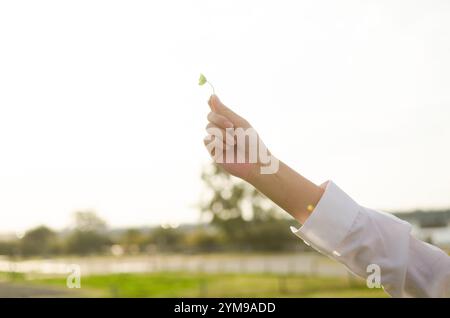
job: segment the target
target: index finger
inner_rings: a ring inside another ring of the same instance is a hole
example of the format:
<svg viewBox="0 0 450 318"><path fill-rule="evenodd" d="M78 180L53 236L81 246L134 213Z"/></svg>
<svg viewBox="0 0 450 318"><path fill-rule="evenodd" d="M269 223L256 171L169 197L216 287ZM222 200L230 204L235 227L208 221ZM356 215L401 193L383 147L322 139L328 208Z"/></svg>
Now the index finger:
<svg viewBox="0 0 450 318"><path fill-rule="evenodd" d="M239 126L247 126L248 124L245 120L229 108L223 104L217 96L217 95L212 94L208 102L209 105L212 111L224 116L230 120L234 125Z"/></svg>

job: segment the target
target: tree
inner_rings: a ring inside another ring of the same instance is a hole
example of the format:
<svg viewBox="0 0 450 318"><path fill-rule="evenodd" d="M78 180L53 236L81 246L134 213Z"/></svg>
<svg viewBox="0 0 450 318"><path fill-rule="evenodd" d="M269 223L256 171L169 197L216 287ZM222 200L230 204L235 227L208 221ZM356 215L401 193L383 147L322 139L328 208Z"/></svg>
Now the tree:
<svg viewBox="0 0 450 318"><path fill-rule="evenodd" d="M72 254L85 255L100 253L104 252L107 247L111 245L111 242L109 238L103 234L92 231L84 231L76 230L71 233L67 239L67 252Z"/></svg>
<svg viewBox="0 0 450 318"><path fill-rule="evenodd" d="M104 232L107 228L106 222L102 219L96 215L95 211L79 211L74 213L74 227L78 230L84 232Z"/></svg>
<svg viewBox="0 0 450 318"><path fill-rule="evenodd" d="M132 228L125 231L120 238L120 242L123 246L124 247L126 252L129 253L136 253L144 249L145 245L147 242L148 238L143 234L141 230Z"/></svg>
<svg viewBox="0 0 450 318"><path fill-rule="evenodd" d="M225 241L222 233L213 228L209 227L204 228L200 225L199 227L191 231L185 235L184 240L184 244L187 250L195 252L209 252L223 250Z"/></svg>
<svg viewBox="0 0 450 318"><path fill-rule="evenodd" d="M206 186L206 193L200 205L202 215L213 225L220 229L224 234L230 245L243 249L279 249L285 246L292 246L295 242L295 238L289 231L289 225L296 223L289 220L282 214L280 209L263 195L247 183L229 175L218 165L213 163L205 168L202 173L202 179Z"/></svg>
<svg viewBox="0 0 450 318"><path fill-rule="evenodd" d="M23 237L20 241L20 250L22 254L26 256L35 255L41 255L43 256L48 255L55 251L56 245L56 240L57 236L55 232L45 226L40 226L38 227L27 231Z"/></svg>
<svg viewBox="0 0 450 318"><path fill-rule="evenodd" d="M20 253L19 245L19 241L15 240L10 240L6 241L0 241L0 255L15 256Z"/></svg>
<svg viewBox="0 0 450 318"><path fill-rule="evenodd" d="M205 168L202 173L202 181L206 184L208 192L206 199L201 204L201 211L209 217L213 223L219 223L226 221L234 220L240 222L247 220L268 220L280 217L282 215L278 212L278 208L273 204L263 195L255 189L246 183L231 176L227 173L218 165L213 163Z"/></svg>
<svg viewBox="0 0 450 318"><path fill-rule="evenodd" d="M112 243L105 233L107 228L106 222L99 217L92 211L83 211L74 213L74 222L73 227L74 229L67 239L67 252L82 255L97 253L101 253Z"/></svg>
<svg viewBox="0 0 450 318"><path fill-rule="evenodd" d="M176 251L180 250L181 245L183 237L183 233L180 232L179 229L170 228L158 227L151 232L149 241L157 246L158 249L162 251Z"/></svg>

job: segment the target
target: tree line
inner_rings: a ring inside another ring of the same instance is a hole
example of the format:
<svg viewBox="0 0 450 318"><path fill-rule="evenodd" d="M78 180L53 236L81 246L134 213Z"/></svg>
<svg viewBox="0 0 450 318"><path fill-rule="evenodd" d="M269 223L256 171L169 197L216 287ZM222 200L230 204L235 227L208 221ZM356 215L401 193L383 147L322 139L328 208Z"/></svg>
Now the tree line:
<svg viewBox="0 0 450 318"><path fill-rule="evenodd" d="M33 256L78 255L160 253L193 253L251 251L262 252L266 251L275 252L290 250L311 250L290 232L290 226L299 226L296 221L289 217L263 195L244 182L227 174L218 165L212 164L204 168L201 177L205 186L198 205L201 220L198 224L175 227L167 226L158 226L147 228L109 229L106 222L91 211L81 211L74 214L74 219L69 229L59 232L55 231L44 225L31 229L22 236L14 239L0 242L0 255L24 257ZM432 221L438 217L448 217L448 213L420 213L421 217ZM406 218L410 215L415 218L407 221L417 220L416 213L397 215Z"/></svg>

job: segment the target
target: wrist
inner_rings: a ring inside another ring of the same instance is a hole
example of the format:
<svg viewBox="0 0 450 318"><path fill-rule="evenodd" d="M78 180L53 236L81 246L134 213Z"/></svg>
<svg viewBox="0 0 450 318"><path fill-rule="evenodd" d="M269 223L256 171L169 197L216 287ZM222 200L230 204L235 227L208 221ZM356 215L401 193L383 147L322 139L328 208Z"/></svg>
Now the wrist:
<svg viewBox="0 0 450 318"><path fill-rule="evenodd" d="M271 164L266 164L264 165L260 162L256 162L258 163L253 164L251 168L243 179L245 181L251 184L257 188L258 188L258 185L264 182L265 183L269 180L275 177L279 174L279 168L274 170L272 173L263 173L265 167L266 168ZM278 164L281 163L278 159L273 156L271 156L271 162L277 162Z"/></svg>

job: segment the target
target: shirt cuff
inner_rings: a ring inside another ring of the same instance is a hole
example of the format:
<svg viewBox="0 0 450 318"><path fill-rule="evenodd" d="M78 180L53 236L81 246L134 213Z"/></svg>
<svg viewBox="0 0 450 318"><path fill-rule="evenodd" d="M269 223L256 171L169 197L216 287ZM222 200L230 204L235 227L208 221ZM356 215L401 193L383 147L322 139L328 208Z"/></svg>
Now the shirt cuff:
<svg viewBox="0 0 450 318"><path fill-rule="evenodd" d="M313 211L304 224L298 229L291 227L292 232L299 237L304 240L304 242L320 252L332 256L340 256L337 249L349 232L360 210L360 206L350 197L336 185L331 180L320 186L325 188L324 193Z"/></svg>

